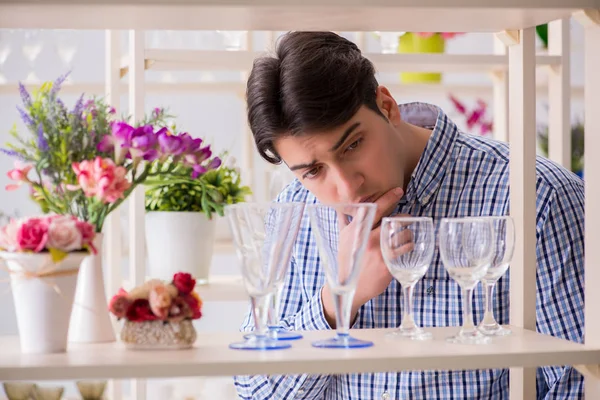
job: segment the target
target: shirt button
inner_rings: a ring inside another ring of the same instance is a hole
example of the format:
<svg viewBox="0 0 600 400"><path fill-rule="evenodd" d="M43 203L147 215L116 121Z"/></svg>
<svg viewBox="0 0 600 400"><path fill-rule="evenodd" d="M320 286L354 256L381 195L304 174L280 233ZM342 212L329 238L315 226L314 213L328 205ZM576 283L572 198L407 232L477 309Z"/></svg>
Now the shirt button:
<svg viewBox="0 0 600 400"><path fill-rule="evenodd" d="M390 399L390 395L387 391L383 393L381 397L382 399L383 400L388 400Z"/></svg>
<svg viewBox="0 0 600 400"><path fill-rule="evenodd" d="M304 394L305 390L301 388L297 391L297 394L301 395Z"/></svg>

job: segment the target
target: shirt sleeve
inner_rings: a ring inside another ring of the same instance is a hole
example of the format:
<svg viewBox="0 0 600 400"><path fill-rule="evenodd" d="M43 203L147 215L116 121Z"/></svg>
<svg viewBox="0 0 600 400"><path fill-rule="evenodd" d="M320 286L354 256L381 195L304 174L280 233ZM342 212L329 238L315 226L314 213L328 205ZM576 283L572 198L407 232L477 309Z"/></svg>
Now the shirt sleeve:
<svg viewBox="0 0 600 400"><path fill-rule="evenodd" d="M537 328L538 332L583 344L584 333L584 184L573 180L556 190L550 197L550 201L547 207L547 214L538 238L537 259L538 263L537 278ZM576 399L583 398L583 377L570 366L556 367L543 367L538 372L538 398L547 400L554 399Z"/></svg>
<svg viewBox="0 0 600 400"><path fill-rule="evenodd" d="M252 400L272 399L276 400L289 398L307 400L322 398L322 393L328 385L330 377L321 375L296 375L268 376L255 375L251 376L237 376L233 378L237 392L241 399ZM291 267L286 279L286 283L283 293L282 305L283 315L279 325L285 328L298 331L315 330L326 330L331 328L324 316L322 305L320 288L307 302L302 302L302 295L301 280L294 259L292 259ZM249 310L241 327L241 332L249 332L253 330L254 324L252 315Z"/></svg>

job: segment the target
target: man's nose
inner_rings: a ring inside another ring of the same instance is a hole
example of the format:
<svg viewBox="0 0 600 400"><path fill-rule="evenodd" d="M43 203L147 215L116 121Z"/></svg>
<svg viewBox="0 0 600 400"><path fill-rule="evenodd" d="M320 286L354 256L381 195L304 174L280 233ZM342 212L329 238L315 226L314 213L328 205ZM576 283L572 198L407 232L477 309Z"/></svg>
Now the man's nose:
<svg viewBox="0 0 600 400"><path fill-rule="evenodd" d="M356 197L359 192L360 194L360 188L364 182L364 177L357 171L345 169L338 169L335 177L336 181L335 183L340 201L343 202L351 202L357 200Z"/></svg>

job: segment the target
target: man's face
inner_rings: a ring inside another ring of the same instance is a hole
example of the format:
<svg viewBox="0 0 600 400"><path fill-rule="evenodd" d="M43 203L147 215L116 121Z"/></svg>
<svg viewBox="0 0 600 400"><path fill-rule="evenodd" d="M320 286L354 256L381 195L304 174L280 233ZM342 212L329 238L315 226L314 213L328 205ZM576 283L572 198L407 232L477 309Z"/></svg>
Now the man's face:
<svg viewBox="0 0 600 400"><path fill-rule="evenodd" d="M284 161L304 186L323 203L345 203L372 202L394 187L403 186L404 182L403 160L404 156L401 133L397 130L400 120L399 111L396 103L386 90L379 89L377 102L386 119L379 114L364 106L344 125L330 131L320 132L308 132L304 135L283 137L275 142L275 148Z"/></svg>

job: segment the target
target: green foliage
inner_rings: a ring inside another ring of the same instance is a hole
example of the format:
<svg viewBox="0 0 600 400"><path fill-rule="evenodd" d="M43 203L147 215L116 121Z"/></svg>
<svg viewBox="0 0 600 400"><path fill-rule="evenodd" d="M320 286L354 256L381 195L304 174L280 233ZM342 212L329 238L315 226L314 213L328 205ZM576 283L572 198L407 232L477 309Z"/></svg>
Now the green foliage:
<svg viewBox="0 0 600 400"><path fill-rule="evenodd" d="M242 185L240 173L237 168L221 164L219 168L207 171L196 179L190 177L190 168L177 167L170 173L162 173L145 181L146 190L145 197L146 211L169 211L192 212L204 212L208 218L212 218L213 213L223 216L224 206L243 202L251 192L249 187ZM221 158L226 157L226 153Z"/></svg>
<svg viewBox="0 0 600 400"><path fill-rule="evenodd" d="M572 126L571 133L571 171L575 172L579 172L583 170L584 159L584 125L579 122ZM546 126L539 130L537 135L541 151L544 156L548 158L548 151L549 147L548 140L548 128Z"/></svg>

